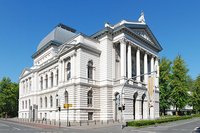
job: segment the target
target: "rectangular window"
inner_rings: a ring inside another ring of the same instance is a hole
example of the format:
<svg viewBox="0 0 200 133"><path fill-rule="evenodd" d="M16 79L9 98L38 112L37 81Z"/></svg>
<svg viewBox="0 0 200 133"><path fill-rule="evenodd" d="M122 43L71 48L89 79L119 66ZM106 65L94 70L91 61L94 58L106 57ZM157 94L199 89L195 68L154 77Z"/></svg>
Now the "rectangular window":
<svg viewBox="0 0 200 133"><path fill-rule="evenodd" d="M93 112L88 112L88 120L93 120Z"/></svg>

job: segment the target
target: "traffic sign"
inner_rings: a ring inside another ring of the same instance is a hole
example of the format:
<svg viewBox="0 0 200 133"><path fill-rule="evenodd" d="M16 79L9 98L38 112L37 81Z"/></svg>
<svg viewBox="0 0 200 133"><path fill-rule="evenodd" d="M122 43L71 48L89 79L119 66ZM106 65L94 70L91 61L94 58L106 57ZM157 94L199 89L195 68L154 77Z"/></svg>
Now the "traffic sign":
<svg viewBox="0 0 200 133"><path fill-rule="evenodd" d="M72 104L64 104L64 108L67 108L72 107Z"/></svg>

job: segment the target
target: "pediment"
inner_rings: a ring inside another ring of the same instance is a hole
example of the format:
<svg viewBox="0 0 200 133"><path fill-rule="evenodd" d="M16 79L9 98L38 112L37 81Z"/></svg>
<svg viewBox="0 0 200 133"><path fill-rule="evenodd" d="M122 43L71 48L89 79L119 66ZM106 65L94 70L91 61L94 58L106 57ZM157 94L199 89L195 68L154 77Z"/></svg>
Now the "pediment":
<svg viewBox="0 0 200 133"><path fill-rule="evenodd" d="M137 34L141 37L151 42L152 43L154 43L150 36L148 34L144 29L132 29L133 32Z"/></svg>
<svg viewBox="0 0 200 133"><path fill-rule="evenodd" d="M64 45L59 51L58 55L60 55L65 52L70 48L75 45L69 44L64 44Z"/></svg>
<svg viewBox="0 0 200 133"><path fill-rule="evenodd" d="M32 71L30 69L26 68L22 71L22 72L20 76L21 77L22 77L30 73Z"/></svg>
<svg viewBox="0 0 200 133"><path fill-rule="evenodd" d="M150 29L147 25L126 25L126 26L129 30L143 39L148 42L149 42L149 44L156 48L157 49L159 50L157 51L161 51L162 49L161 45L159 43L156 38L153 34Z"/></svg>

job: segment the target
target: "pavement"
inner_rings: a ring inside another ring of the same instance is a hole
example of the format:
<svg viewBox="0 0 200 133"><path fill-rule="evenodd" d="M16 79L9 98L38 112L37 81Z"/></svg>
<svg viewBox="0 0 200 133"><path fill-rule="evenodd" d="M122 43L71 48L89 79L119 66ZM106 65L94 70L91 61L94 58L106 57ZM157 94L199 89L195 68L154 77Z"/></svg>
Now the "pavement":
<svg viewBox="0 0 200 133"><path fill-rule="evenodd" d="M9 120L0 119L0 133L95 133L144 133L192 133L193 131L196 127L200 127L200 118L193 118L195 119L183 120L157 125L139 128L133 127L126 127L122 130L121 127L120 123L116 124L100 125L81 126L63 127L59 128L58 126L33 123L22 122Z"/></svg>

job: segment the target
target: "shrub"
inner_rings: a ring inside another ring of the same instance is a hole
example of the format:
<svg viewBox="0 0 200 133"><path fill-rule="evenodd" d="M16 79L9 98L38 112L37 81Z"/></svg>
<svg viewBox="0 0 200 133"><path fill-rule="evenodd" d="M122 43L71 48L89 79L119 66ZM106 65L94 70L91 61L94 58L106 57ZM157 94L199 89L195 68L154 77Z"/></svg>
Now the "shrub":
<svg viewBox="0 0 200 133"><path fill-rule="evenodd" d="M152 120L137 120L129 122L128 121L128 126L133 126L137 127L151 125L159 124L163 123L176 121L179 120L190 119L194 117L200 117L200 114L196 115L188 116L171 116L161 117L160 119Z"/></svg>

